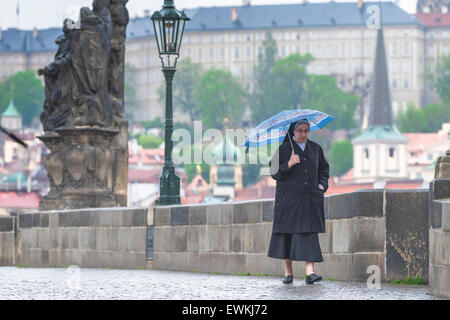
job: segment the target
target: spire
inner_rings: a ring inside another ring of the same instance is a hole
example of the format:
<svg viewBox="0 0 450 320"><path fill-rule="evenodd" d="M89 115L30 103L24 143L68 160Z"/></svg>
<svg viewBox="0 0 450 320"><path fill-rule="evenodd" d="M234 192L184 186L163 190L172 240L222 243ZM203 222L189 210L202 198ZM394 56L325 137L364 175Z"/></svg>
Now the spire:
<svg viewBox="0 0 450 320"><path fill-rule="evenodd" d="M4 112L3 111L2 117L21 117L21 115L17 110L14 105L12 97L8 106Z"/></svg>
<svg viewBox="0 0 450 320"><path fill-rule="evenodd" d="M393 119L392 108L388 70L384 38L382 25L378 30L375 62L373 76L373 88L371 100L369 120L369 127L376 126L393 126Z"/></svg>

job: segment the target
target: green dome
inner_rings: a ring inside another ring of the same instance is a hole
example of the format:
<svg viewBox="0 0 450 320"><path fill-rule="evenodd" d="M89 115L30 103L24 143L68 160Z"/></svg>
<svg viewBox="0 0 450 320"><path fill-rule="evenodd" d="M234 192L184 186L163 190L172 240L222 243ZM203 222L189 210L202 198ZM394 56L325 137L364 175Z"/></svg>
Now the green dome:
<svg viewBox="0 0 450 320"><path fill-rule="evenodd" d="M12 99L11 99L9 104L5 111L3 112L2 117L21 117L21 114L17 111L15 107Z"/></svg>
<svg viewBox="0 0 450 320"><path fill-rule="evenodd" d="M218 169L217 178L218 178L217 183L218 186L234 186L235 184L234 173L234 169L232 165L228 165L224 164L226 165L220 165Z"/></svg>
<svg viewBox="0 0 450 320"><path fill-rule="evenodd" d="M402 135L398 129L394 126L386 125L375 125L377 126L372 126L367 129L357 137L352 140L353 143L358 142L362 143L374 141L381 141L379 140L385 141L402 142L406 142L409 140Z"/></svg>

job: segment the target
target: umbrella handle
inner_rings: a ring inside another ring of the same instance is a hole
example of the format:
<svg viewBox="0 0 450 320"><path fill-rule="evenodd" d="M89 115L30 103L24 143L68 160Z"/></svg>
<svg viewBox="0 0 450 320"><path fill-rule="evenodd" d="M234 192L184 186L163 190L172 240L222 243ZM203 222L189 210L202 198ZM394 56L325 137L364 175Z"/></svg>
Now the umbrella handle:
<svg viewBox="0 0 450 320"><path fill-rule="evenodd" d="M295 153L291 137L290 136L289 130L288 129L286 130L286 126L284 126L285 130L287 131L287 133L290 143L292 150L293 152L294 150L294 154Z"/></svg>

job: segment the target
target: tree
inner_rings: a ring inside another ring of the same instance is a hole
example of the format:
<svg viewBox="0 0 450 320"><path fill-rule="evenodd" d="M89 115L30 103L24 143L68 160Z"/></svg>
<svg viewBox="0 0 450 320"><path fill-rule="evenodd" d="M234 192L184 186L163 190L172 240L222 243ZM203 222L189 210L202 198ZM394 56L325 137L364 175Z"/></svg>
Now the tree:
<svg viewBox="0 0 450 320"><path fill-rule="evenodd" d="M195 98L197 99L198 107L203 123L210 128L222 129L224 124L223 122L226 117L232 121L236 121L240 120L245 109L245 93L239 81L228 71L217 69L210 69L203 75L199 84L195 90Z"/></svg>
<svg viewBox="0 0 450 320"><path fill-rule="evenodd" d="M198 85L202 77L203 73L201 64L193 63L190 58L184 58L178 65L178 70L174 76L173 85L173 102L174 108L182 111L188 114L191 120L195 120L200 119L200 114L197 105L197 101L195 95L195 89ZM158 88L158 98L161 103L165 103L165 94L166 86L164 84Z"/></svg>
<svg viewBox="0 0 450 320"><path fill-rule="evenodd" d="M346 139L340 141L336 141L333 145L331 149L330 160L330 175L340 177L353 167L353 147L350 141Z"/></svg>
<svg viewBox="0 0 450 320"><path fill-rule="evenodd" d="M450 55L447 55L439 60L437 65L436 72L435 88L443 102L449 104L450 102Z"/></svg>
<svg viewBox="0 0 450 320"><path fill-rule="evenodd" d="M0 82L0 113L3 113L9 103L11 98L14 100L14 104L18 112L22 115L23 123L26 126L30 126L34 117L38 119L43 109L43 103L45 98L44 87L40 79L36 75L34 70L28 70L23 72L19 72L5 79L4 81Z"/></svg>
<svg viewBox="0 0 450 320"><path fill-rule="evenodd" d="M137 82L136 77L137 70L135 66L129 63L125 63L125 77L124 92L125 98L124 96L125 104L125 117L130 120L133 119L133 115L138 106L137 98L136 93Z"/></svg>
<svg viewBox="0 0 450 320"><path fill-rule="evenodd" d="M414 133L418 132L425 133L438 132L441 128L443 123L450 121L450 105L446 104L442 105L438 104L428 105L421 109L410 103L405 111L399 111L396 118L396 123L400 131L404 133Z"/></svg>
<svg viewBox="0 0 450 320"><path fill-rule="evenodd" d="M274 96L277 102L277 111L281 111L285 109L293 109L304 108L307 101L307 83L308 77L306 69L307 65L314 59L310 54L303 55L297 54L292 54L286 58L278 61L276 63L272 70L272 82L271 89L275 92Z"/></svg>
<svg viewBox="0 0 450 320"><path fill-rule="evenodd" d="M138 144L142 146L145 149L149 149L158 148L164 140L164 138L160 138L149 135L141 134L138 138Z"/></svg>
<svg viewBox="0 0 450 320"><path fill-rule="evenodd" d="M359 102L359 97L345 92L338 88L335 77L323 75L309 75L307 85L307 107L313 109L319 110L335 117L336 119L326 126L329 130L346 129L356 128L356 123L354 119L355 110Z"/></svg>
<svg viewBox="0 0 450 320"><path fill-rule="evenodd" d="M275 97L273 97L272 82L272 70L276 63L277 45L270 31L267 31L265 35L265 41L264 39L262 50L258 57L258 63L255 69L255 75L253 89L250 106L253 122L258 123L268 118L272 115L272 110L276 103Z"/></svg>

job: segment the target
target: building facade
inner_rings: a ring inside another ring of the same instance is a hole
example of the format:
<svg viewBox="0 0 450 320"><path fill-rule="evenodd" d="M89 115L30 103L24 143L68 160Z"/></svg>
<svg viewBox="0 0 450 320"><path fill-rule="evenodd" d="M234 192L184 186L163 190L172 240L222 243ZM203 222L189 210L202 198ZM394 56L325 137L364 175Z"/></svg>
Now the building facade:
<svg viewBox="0 0 450 320"><path fill-rule="evenodd" d="M392 2L367 2L361 1L352 3L303 3L299 4L254 6L248 3L238 7L208 7L185 11L192 20L187 23L181 51L181 58L190 57L194 63L200 63L205 68L224 68L240 79L246 89L251 90L254 68L261 52L266 32L271 31L277 43L279 57L283 58L293 53L312 54L315 59L308 67L310 73L336 76L340 89L358 94L366 95L372 76L377 31L367 26L373 16L367 9L373 5L379 6L383 23L388 59L393 111L404 110L409 102L422 105L436 99L433 88L424 81L425 70L440 55L448 52L450 45L450 23L443 22L438 26L428 26L423 20L427 13L408 14ZM159 102L157 91L164 81L149 12L145 16L131 19L127 31L126 63L136 67L136 88L138 107L133 112L135 120L151 120L157 117L164 118L164 104ZM57 48L54 41L62 32L60 27L51 29L26 31L16 29L0 30L0 79L30 68L36 70L50 63ZM357 116L361 120L368 112L370 98L366 97ZM188 116L175 109L174 121L186 121Z"/></svg>

